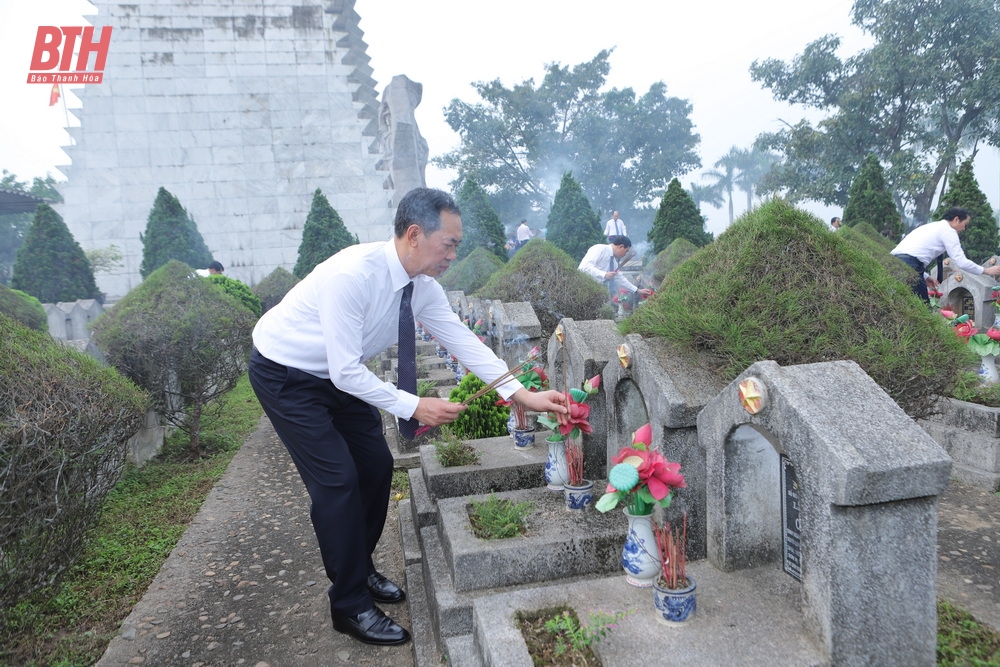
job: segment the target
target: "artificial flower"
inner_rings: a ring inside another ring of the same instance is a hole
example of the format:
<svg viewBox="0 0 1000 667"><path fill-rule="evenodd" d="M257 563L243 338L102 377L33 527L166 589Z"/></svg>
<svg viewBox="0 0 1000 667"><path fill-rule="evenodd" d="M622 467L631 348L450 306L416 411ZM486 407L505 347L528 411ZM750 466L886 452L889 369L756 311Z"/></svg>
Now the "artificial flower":
<svg viewBox="0 0 1000 667"><path fill-rule="evenodd" d="M941 309L940 314L946 319L950 320L954 318L956 314L952 310L948 309Z"/></svg>
<svg viewBox="0 0 1000 667"><path fill-rule="evenodd" d="M590 406L585 403L581 403L570 398L569 405L570 412L568 416L568 423L564 424L559 424L559 431L564 436L570 436L575 429L588 434L592 432L592 428L588 421L590 410Z"/></svg>
<svg viewBox="0 0 1000 667"><path fill-rule="evenodd" d="M1000 341L1000 330L995 328L991 327L986 333L988 337L994 340Z"/></svg>
<svg viewBox="0 0 1000 667"><path fill-rule="evenodd" d="M686 486L683 476L679 474L680 464L669 462L659 451L644 449L636 449L626 446L612 459L615 464L625 463L635 466L639 474L638 486L645 486L656 501L661 501L670 493L672 488L682 488Z"/></svg>
<svg viewBox="0 0 1000 667"><path fill-rule="evenodd" d="M586 393L591 394L596 393L599 389L601 381L600 375L596 375L584 382L583 388Z"/></svg>
<svg viewBox="0 0 1000 667"><path fill-rule="evenodd" d="M958 324L955 327L955 333L960 337L967 339L974 335L978 332L971 322L966 321Z"/></svg>
<svg viewBox="0 0 1000 667"><path fill-rule="evenodd" d="M652 442L652 432L651 425L648 423L638 429L633 434L633 447L641 449L648 449L649 444Z"/></svg>

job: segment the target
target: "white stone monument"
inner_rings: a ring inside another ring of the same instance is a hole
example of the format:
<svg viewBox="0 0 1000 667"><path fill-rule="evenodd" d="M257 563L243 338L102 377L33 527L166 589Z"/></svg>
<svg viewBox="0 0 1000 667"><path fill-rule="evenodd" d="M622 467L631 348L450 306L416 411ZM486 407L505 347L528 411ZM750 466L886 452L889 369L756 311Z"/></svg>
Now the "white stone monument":
<svg viewBox="0 0 1000 667"><path fill-rule="evenodd" d="M62 168L69 180L59 188L66 202L58 208L77 241L86 249L117 245L125 254L122 269L98 276L99 287L114 299L140 283L141 238L159 186L173 193L191 214L214 257L225 265L227 275L253 285L279 266L293 267L314 191L319 186L348 227L363 242L387 239L391 233L393 192L384 190L387 172L378 170L378 100L353 0L157 0L127 4L94 0L99 15L89 18L95 26L114 26L103 83L81 88L80 127L69 129L76 145L65 148L73 164Z"/></svg>

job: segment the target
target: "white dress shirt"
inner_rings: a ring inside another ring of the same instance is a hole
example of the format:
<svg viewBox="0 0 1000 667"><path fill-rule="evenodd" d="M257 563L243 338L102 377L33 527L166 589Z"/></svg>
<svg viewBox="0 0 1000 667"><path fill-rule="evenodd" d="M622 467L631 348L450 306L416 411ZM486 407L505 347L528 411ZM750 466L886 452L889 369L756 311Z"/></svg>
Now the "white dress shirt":
<svg viewBox="0 0 1000 667"><path fill-rule="evenodd" d="M610 268L613 251L610 244L599 244L593 246L587 251L578 268L579 269L599 282L606 284L605 273L614 269ZM624 289L634 293L639 289L625 278L619 271L613 279L615 285L620 289ZM614 265L617 269L617 259Z"/></svg>
<svg viewBox="0 0 1000 667"><path fill-rule="evenodd" d="M984 269L967 258L961 246L957 231L952 227L946 219L921 225L907 234L890 253L894 255L908 255L916 258L922 262L925 267L945 251L957 267L973 274L982 274Z"/></svg>
<svg viewBox="0 0 1000 667"><path fill-rule="evenodd" d="M403 288L411 281L399 259L392 241L352 245L324 261L285 295L281 302L262 316L253 330L254 345L265 358L330 380L339 389L398 417L411 418L419 401L417 396L399 390L392 384L381 380L365 366L366 362L398 341L399 307ZM420 275L411 280L414 284L411 303L414 317L469 369L488 383L507 372L507 366L464 325L450 307L442 287L432 277ZM509 380L496 389L505 400L523 386L517 380Z"/></svg>
<svg viewBox="0 0 1000 667"><path fill-rule="evenodd" d="M525 243L533 237L533 234L530 228L527 224L521 224L516 231L516 238L519 243Z"/></svg>
<svg viewBox="0 0 1000 667"><path fill-rule="evenodd" d="M627 236L627 229L624 221L620 218L616 220L613 218L608 220L605 226L604 231L605 236L620 235Z"/></svg>

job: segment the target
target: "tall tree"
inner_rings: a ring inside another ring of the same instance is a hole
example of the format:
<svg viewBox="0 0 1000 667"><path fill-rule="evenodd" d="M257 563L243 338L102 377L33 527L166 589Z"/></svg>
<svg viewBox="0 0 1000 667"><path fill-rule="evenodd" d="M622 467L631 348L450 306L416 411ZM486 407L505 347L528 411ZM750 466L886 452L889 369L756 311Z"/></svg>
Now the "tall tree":
<svg viewBox="0 0 1000 667"><path fill-rule="evenodd" d="M747 202L747 212L753 208L753 201L758 185L769 171L774 163L781 159L779 155L770 152L761 150L755 146L749 149L740 149L736 156L736 166L739 172L734 181L735 185L746 194Z"/></svg>
<svg viewBox="0 0 1000 667"><path fill-rule="evenodd" d="M456 198L461 213L463 234L463 239L457 250L458 260L464 259L474 250L481 247L506 262L505 238L504 227L499 217L494 209L486 192L473 178L467 178Z"/></svg>
<svg viewBox="0 0 1000 667"><path fill-rule="evenodd" d="M456 99L445 109L447 123L462 137L459 148L435 160L437 165L457 169L459 183L472 176L487 190L502 220L516 220L549 206L558 175L572 169L594 205L602 211L620 210L627 220L633 209L654 200L656 191L662 191L672 176L683 174L701 165L694 150L699 140L690 118L690 103L667 95L664 83L655 83L640 97L631 88L603 90L609 70L610 51L602 51L590 61L571 67L549 63L540 85L530 78L509 88L497 80L473 84L482 102L473 104Z"/></svg>
<svg viewBox="0 0 1000 667"><path fill-rule="evenodd" d="M605 240L599 218L592 208L581 188L569 171L563 175L560 187L556 194L548 217L546 239L565 252L578 262L583 258L589 248Z"/></svg>
<svg viewBox="0 0 1000 667"><path fill-rule="evenodd" d="M784 191L791 201L809 199L842 206L847 202L847 189L865 155L873 152L887 167L887 181L898 208L924 223L928 218L937 187L950 164L979 140L1000 147L1000 60L996 56L996 46L1000 41L1000 5L994 0L855 0L851 22L870 35L874 45L843 61L836 54L841 39L831 34L813 42L789 64L773 59L752 63L751 76L771 90L777 99L831 113L814 127L804 120L781 131L758 137L758 146L775 148L785 156L781 165L768 176L769 191Z"/></svg>
<svg viewBox="0 0 1000 667"><path fill-rule="evenodd" d="M140 234L140 239L143 243L143 257L140 267L140 275L145 278L158 268L173 259L177 260L195 268L205 268L213 259L211 254L193 219L182 206L178 199L161 186L148 217L145 234Z"/></svg>
<svg viewBox="0 0 1000 667"><path fill-rule="evenodd" d="M21 246L33 219L33 213L0 214L0 284L9 284L16 255ZM35 177L30 185L17 179L16 175L4 169L0 178L0 188L33 195L46 199L51 203L60 203L64 201L55 188L56 180L48 173L45 178Z"/></svg>
<svg viewBox="0 0 1000 667"><path fill-rule="evenodd" d="M715 180L714 186L717 190L726 194L728 201L729 224L732 225L734 221L733 191L736 186L737 178L738 163L742 158L742 150L733 146L728 153L715 162L716 169L704 172L702 176Z"/></svg>
<svg viewBox="0 0 1000 667"><path fill-rule="evenodd" d="M862 164L857 176L851 184L845 209L843 215L842 224L850 228L865 221L887 238L897 241L902 237L903 225L899 212L886 186L884 172L877 158L869 153Z"/></svg>
<svg viewBox="0 0 1000 667"><path fill-rule="evenodd" d="M971 159L967 159L949 180L947 192L942 196L938 207L934 214L935 219L942 219L947 208L954 206L965 208L970 212L971 220L963 233L962 247L968 258L977 263L982 263L997 253L1000 246L1000 236L993 210L975 178Z"/></svg>
<svg viewBox="0 0 1000 667"><path fill-rule="evenodd" d="M46 204L40 204L36 209L33 221L15 261L11 283L11 287L25 292L45 303L67 302L82 299L99 298L101 294L97 287L90 265L81 247L75 240L59 214Z"/></svg>
<svg viewBox="0 0 1000 667"><path fill-rule="evenodd" d="M698 184L694 182L691 182L687 191L689 195L694 202L699 211L702 203L706 203L716 208L721 207L725 202L717 186L711 185Z"/></svg>
<svg viewBox="0 0 1000 667"><path fill-rule="evenodd" d="M700 248L712 240L712 235L704 230L705 220L692 199L682 187L679 181L675 178L669 184L662 198L652 229L647 239L653 243L653 253L657 254L664 250L677 238L683 238Z"/></svg>
<svg viewBox="0 0 1000 667"><path fill-rule="evenodd" d="M309 274L317 265L343 249L359 242L358 237L348 231L337 211L334 209L318 187L314 193L312 204L304 226L297 261L292 273L300 279Z"/></svg>

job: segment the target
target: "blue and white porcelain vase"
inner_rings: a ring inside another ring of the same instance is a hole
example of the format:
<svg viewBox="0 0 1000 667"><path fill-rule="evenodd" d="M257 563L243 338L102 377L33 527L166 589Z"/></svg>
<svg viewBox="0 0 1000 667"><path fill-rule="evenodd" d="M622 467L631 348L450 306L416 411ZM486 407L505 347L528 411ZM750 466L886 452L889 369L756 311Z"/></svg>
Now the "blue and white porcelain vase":
<svg viewBox="0 0 1000 667"><path fill-rule="evenodd" d="M621 558L621 563L626 574L626 582L633 586L643 588L650 588L660 572L660 563L651 521L651 514L639 515L631 514L626 507L623 511L628 520L628 531Z"/></svg>
<svg viewBox="0 0 1000 667"><path fill-rule="evenodd" d="M556 491L562 491L565 485L569 481L568 469L565 452L565 441L557 441L547 440L548 446L548 455L544 471L544 475L548 490Z"/></svg>
<svg viewBox="0 0 1000 667"><path fill-rule="evenodd" d="M585 510L592 506L593 500L593 492L594 482L589 480L584 479L580 486L574 486L567 482L563 487L564 499L568 510Z"/></svg>
<svg viewBox="0 0 1000 667"><path fill-rule="evenodd" d="M978 375L981 383L986 384L995 384L1000 382L1000 375L996 367L996 355L983 355L981 358L981 365L978 371Z"/></svg>
<svg viewBox="0 0 1000 667"><path fill-rule="evenodd" d="M513 409L511 409L507 423L507 429L508 433L513 437L514 432L516 428L517 421L516 416Z"/></svg>
<svg viewBox="0 0 1000 667"><path fill-rule="evenodd" d="M662 588L658 582L654 582L654 602L657 612L657 620L666 625L676 626L686 623L694 614L696 610L696 581L688 575L688 587L681 589L672 589Z"/></svg>
<svg viewBox="0 0 1000 667"><path fill-rule="evenodd" d="M533 448L535 443L535 434L534 429L515 429L511 432L514 439L515 449L521 451Z"/></svg>

